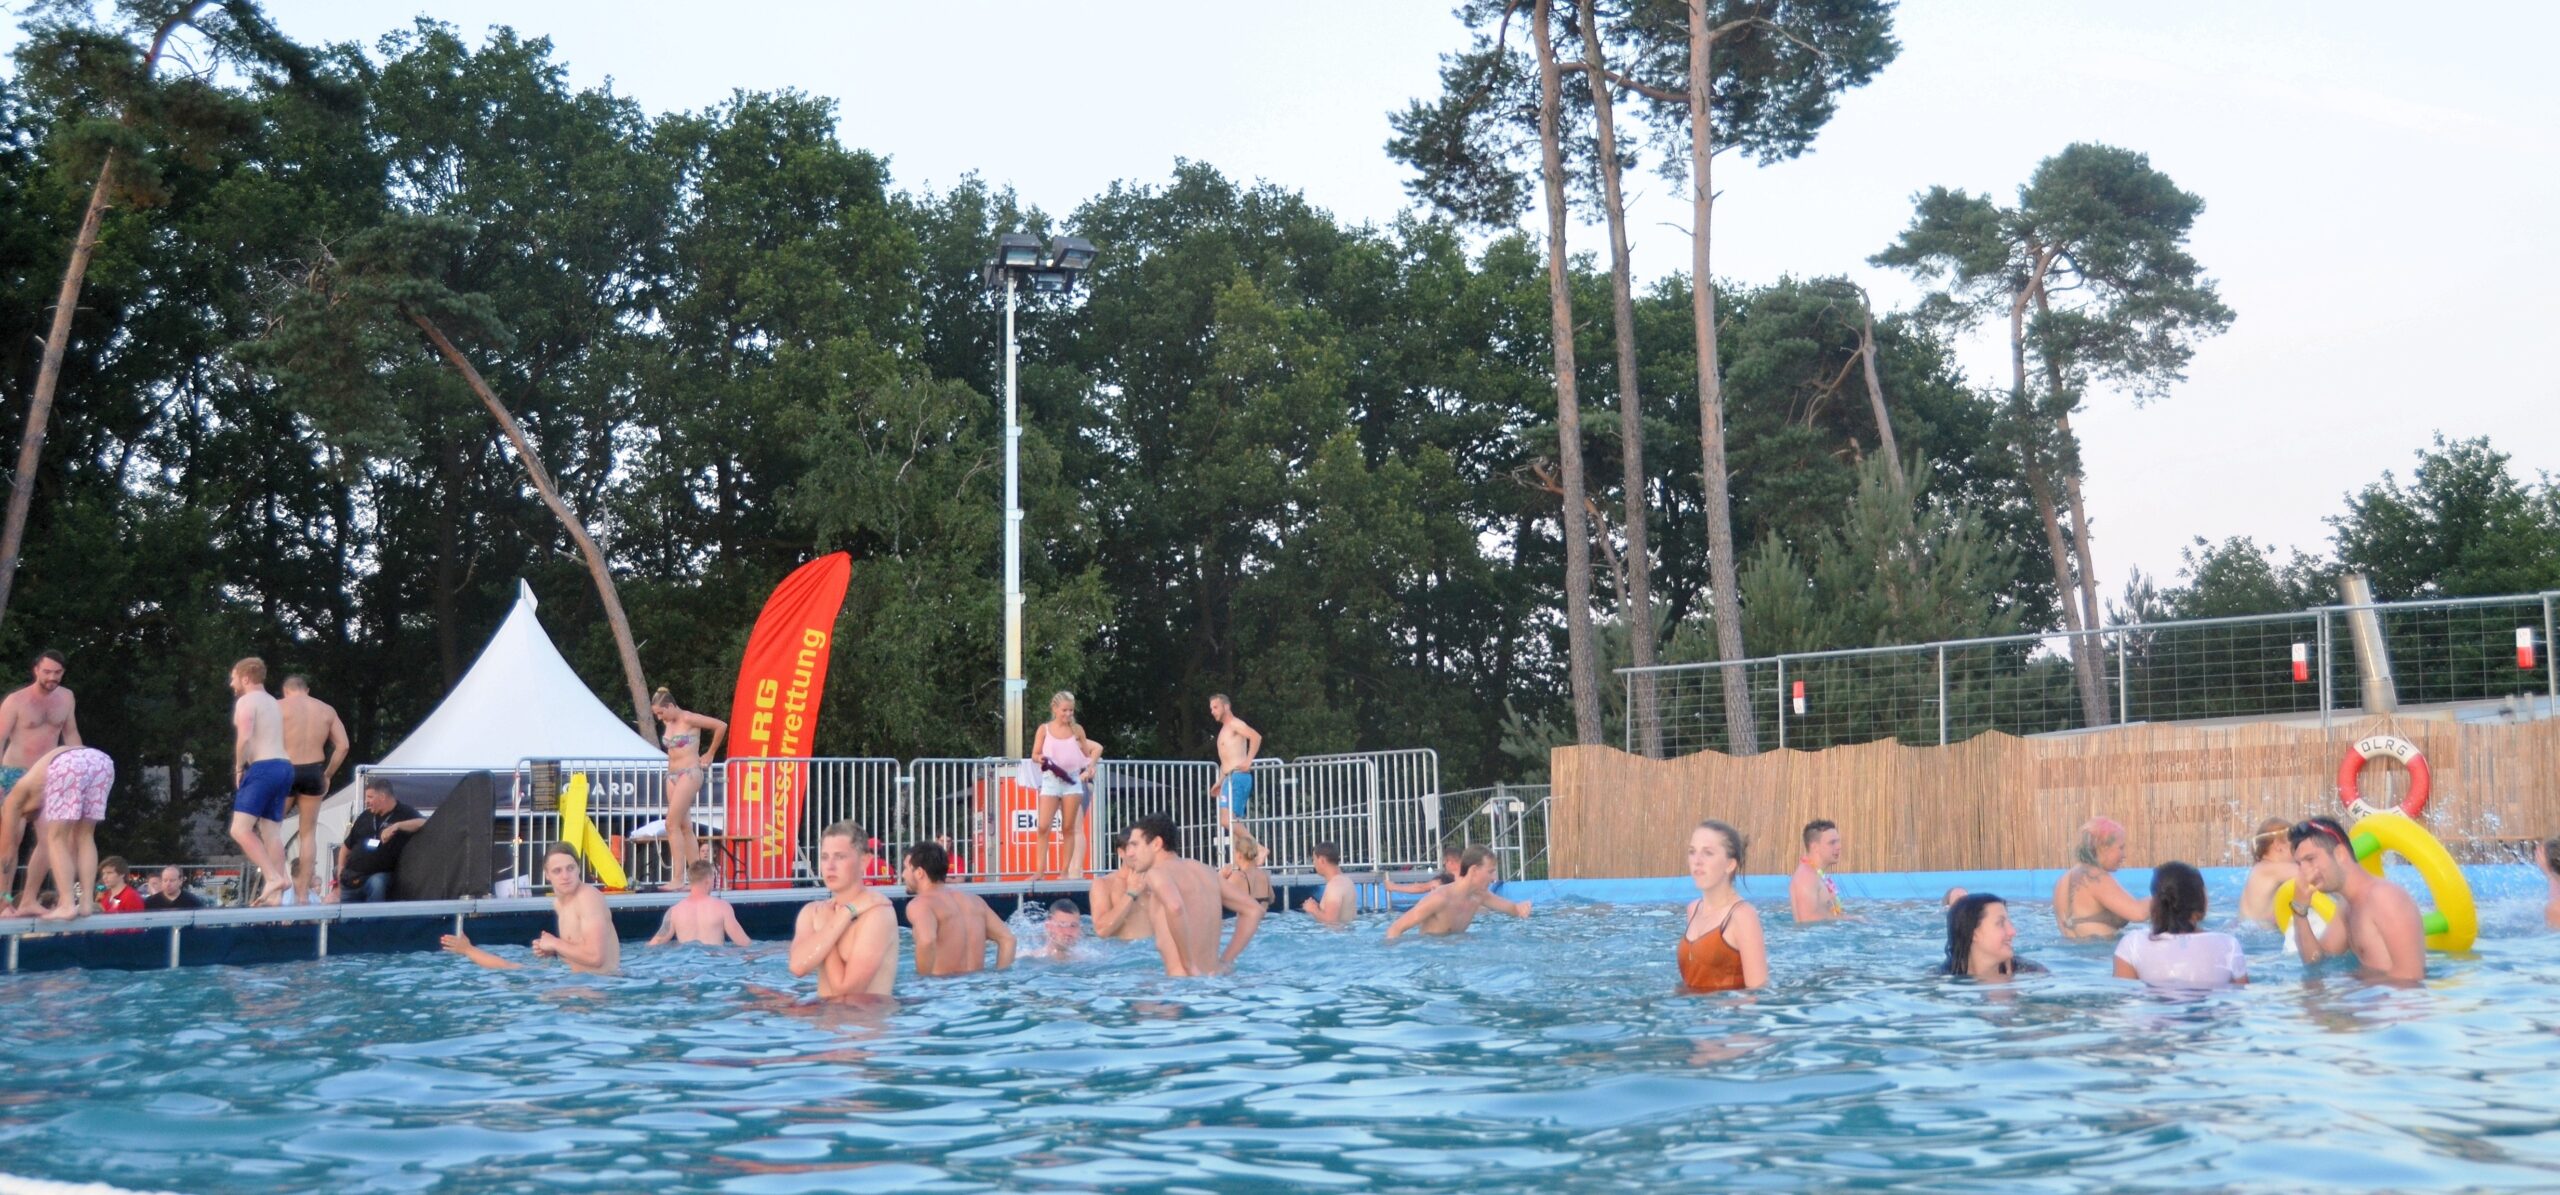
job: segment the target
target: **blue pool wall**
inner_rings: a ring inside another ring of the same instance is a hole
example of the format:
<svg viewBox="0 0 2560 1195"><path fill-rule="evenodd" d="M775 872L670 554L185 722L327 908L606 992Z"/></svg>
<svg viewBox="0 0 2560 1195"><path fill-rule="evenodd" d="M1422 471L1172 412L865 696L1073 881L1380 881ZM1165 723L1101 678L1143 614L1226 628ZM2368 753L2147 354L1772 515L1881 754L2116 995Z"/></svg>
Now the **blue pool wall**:
<svg viewBox="0 0 2560 1195"><path fill-rule="evenodd" d="M2011 901L2048 902L2065 870L2052 869L1833 874L1843 900L1941 900L1950 887L1998 894ZM1698 895L1694 882L1686 875L1656 877L1522 881L1501 884L1499 891L1509 899L1552 902L1574 900L1608 904L1685 903ZM2475 864L2462 869L2478 903L2526 898L2540 900L2548 890L2536 868L2529 864ZM1788 875L1745 875L1739 886L1745 898L1758 904L1783 906L1788 898ZM2210 893L2225 900L2242 886L2248 869L2239 867L2201 867ZM2149 891L2151 868L2120 868L2115 875L2128 891L2140 897ZM2426 902L2424 881L2413 868L2392 864L2385 874Z"/></svg>

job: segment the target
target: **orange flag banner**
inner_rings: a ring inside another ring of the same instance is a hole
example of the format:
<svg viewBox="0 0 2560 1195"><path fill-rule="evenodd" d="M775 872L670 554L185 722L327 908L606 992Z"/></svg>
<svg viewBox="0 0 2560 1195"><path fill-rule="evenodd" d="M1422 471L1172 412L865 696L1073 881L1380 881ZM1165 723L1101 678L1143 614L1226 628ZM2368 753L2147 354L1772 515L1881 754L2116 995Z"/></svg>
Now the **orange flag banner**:
<svg viewBox="0 0 2560 1195"><path fill-rule="evenodd" d="M730 714L727 834L752 839L740 867L733 863L732 884L747 887L787 887L793 880L809 770L805 760L811 756L835 626L850 579L850 556L840 551L814 560L794 571L775 588L750 634Z"/></svg>

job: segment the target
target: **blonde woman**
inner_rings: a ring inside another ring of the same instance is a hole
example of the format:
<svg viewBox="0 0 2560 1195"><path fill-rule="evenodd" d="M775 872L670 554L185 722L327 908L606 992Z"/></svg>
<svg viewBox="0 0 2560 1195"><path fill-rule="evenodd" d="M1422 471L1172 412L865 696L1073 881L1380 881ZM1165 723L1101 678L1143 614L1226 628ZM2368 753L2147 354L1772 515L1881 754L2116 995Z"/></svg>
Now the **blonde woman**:
<svg viewBox="0 0 2560 1195"><path fill-rule="evenodd" d="M1052 695L1049 720L1036 728L1030 759L1038 770L1037 837L1039 852L1036 878L1081 877L1087 853L1081 817L1104 747L1088 738L1075 717L1077 700L1072 692L1062 690ZM1050 871L1052 841L1058 841L1063 860L1059 872Z"/></svg>
<svg viewBox="0 0 2560 1195"><path fill-rule="evenodd" d="M717 756L727 729L725 721L678 707L668 688L660 687L652 696L651 711L661 728L662 744L668 753L666 791L668 805L666 839L669 862L669 889L674 889L691 864L698 860L699 847L691 819L692 805L706 785L709 761Z"/></svg>
<svg viewBox="0 0 2560 1195"><path fill-rule="evenodd" d="M2151 900L2133 897L2112 874L2123 865L2127 853L2126 828L2112 819L2100 815L2085 823L2074 851L2075 863L2056 884L2052 907L2062 936L2072 940L2114 939L2130 923L2151 917Z"/></svg>

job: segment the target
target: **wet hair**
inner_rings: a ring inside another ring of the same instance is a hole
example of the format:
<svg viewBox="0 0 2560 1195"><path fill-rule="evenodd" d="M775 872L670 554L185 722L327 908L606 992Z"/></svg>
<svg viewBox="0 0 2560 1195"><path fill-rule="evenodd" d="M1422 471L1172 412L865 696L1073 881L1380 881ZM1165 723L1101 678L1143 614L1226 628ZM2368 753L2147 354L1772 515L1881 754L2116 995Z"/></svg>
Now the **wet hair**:
<svg viewBox="0 0 2560 1195"><path fill-rule="evenodd" d="M31 666L39 666L48 661L64 667L67 671L67 660L61 651L49 648L41 651L37 654Z"/></svg>
<svg viewBox="0 0 2560 1195"><path fill-rule="evenodd" d="M1947 912L1946 953L1942 971L1949 976L1969 977L1974 939L1990 905L2007 905L2003 898L1993 893L1973 893L1956 900Z"/></svg>
<svg viewBox="0 0 2560 1195"><path fill-rule="evenodd" d="M1052 917L1074 917L1081 916L1082 910L1073 899L1061 898L1052 902L1048 907L1048 914Z"/></svg>
<svg viewBox="0 0 2560 1195"><path fill-rule="evenodd" d="M299 690L308 692L312 686L308 675L296 673L286 676L282 682L283 689L292 690Z"/></svg>
<svg viewBox="0 0 2560 1195"><path fill-rule="evenodd" d="M233 664L232 673L249 680L254 684L263 685L266 677L267 667L262 658L253 656L241 659Z"/></svg>
<svg viewBox="0 0 2560 1195"><path fill-rule="evenodd" d="M114 855L104 856L99 862L98 870L103 873L112 871L120 875L127 876L131 874L131 867L122 856Z"/></svg>
<svg viewBox="0 0 2560 1195"><path fill-rule="evenodd" d="M2098 867L2098 854L2106 844L2125 841L2126 831L2122 824L2102 815L2090 819L2082 828L2073 854L2078 863Z"/></svg>
<svg viewBox="0 0 2560 1195"><path fill-rule="evenodd" d="M1735 874L1738 879L1747 857L1747 840L1736 828L1719 820L1708 819L1700 822L1697 827L1714 832L1722 838L1735 864Z"/></svg>
<svg viewBox="0 0 2560 1195"><path fill-rule="evenodd" d="M651 708L673 707L675 703L669 688L663 686L656 689L651 696L650 703Z"/></svg>
<svg viewBox="0 0 2560 1195"><path fill-rule="evenodd" d="M2157 865L2153 871L2151 890L2151 937L2196 933L2206 913L2207 901L2204 881L2198 869L2183 861L2168 861Z"/></svg>
<svg viewBox="0 0 2560 1195"><path fill-rule="evenodd" d="M843 838L859 849L869 850L871 841L860 824L848 819L829 824L821 833L821 842L828 838Z"/></svg>
<svg viewBox="0 0 2560 1195"><path fill-rule="evenodd" d="M2346 829L2332 817L2317 816L2296 824L2287 832L2288 847L2297 847L2306 841L2317 839L2322 841L2325 848L2333 851L2343 849L2352 851Z"/></svg>
<svg viewBox="0 0 2560 1195"><path fill-rule="evenodd" d="M1166 814L1156 813L1141 818L1128 829L1130 841L1134 842L1135 836L1142 834L1165 849L1179 855L1178 836L1173 822Z"/></svg>
<svg viewBox="0 0 2560 1195"><path fill-rule="evenodd" d="M1480 846L1471 846L1464 851L1461 857L1460 875L1471 872L1477 867L1493 861L1490 850Z"/></svg>
<svg viewBox="0 0 2560 1195"><path fill-rule="evenodd" d="M1313 846L1310 852L1311 859L1327 861L1339 867L1341 858L1339 846L1331 842L1319 842Z"/></svg>
<svg viewBox="0 0 2560 1195"><path fill-rule="evenodd" d="M2560 834L2555 834L2543 842L2546 865L2554 874L2560 874Z"/></svg>
<svg viewBox="0 0 2560 1195"><path fill-rule="evenodd" d="M710 880L716 872L713 865L707 861L697 860L687 866L685 873L688 883L697 883Z"/></svg>
<svg viewBox="0 0 2560 1195"><path fill-rule="evenodd" d="M949 873L950 858L944 847L937 842L925 841L910 846L904 855L906 863L924 873L929 879L938 884L944 882Z"/></svg>
<svg viewBox="0 0 2560 1195"><path fill-rule="evenodd" d="M1837 829L1836 823L1828 819L1817 819L1806 823L1802 833L1802 845L1808 849L1826 832Z"/></svg>
<svg viewBox="0 0 2560 1195"><path fill-rule="evenodd" d="M2290 824L2280 819L2271 818L2261 822L2252 840L2252 861L2264 861L2280 842L2284 842Z"/></svg>

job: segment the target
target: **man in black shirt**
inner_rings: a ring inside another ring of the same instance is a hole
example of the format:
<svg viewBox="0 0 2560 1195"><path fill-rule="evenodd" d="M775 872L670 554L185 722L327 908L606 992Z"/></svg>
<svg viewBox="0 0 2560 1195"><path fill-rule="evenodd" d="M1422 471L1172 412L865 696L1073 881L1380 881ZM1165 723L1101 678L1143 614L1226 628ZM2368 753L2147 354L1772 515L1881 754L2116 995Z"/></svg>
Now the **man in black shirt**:
<svg viewBox="0 0 2560 1195"><path fill-rule="evenodd" d="M342 900L350 903L389 901L392 881L407 838L425 824L425 818L412 808L396 800L387 780L367 779L364 795L364 812L353 819L344 845L339 883Z"/></svg>
<svg viewBox="0 0 2560 1195"><path fill-rule="evenodd" d="M199 909L204 907L202 900L186 889L183 869L174 865L163 868L154 881L151 891L143 898L145 911L181 909Z"/></svg>

